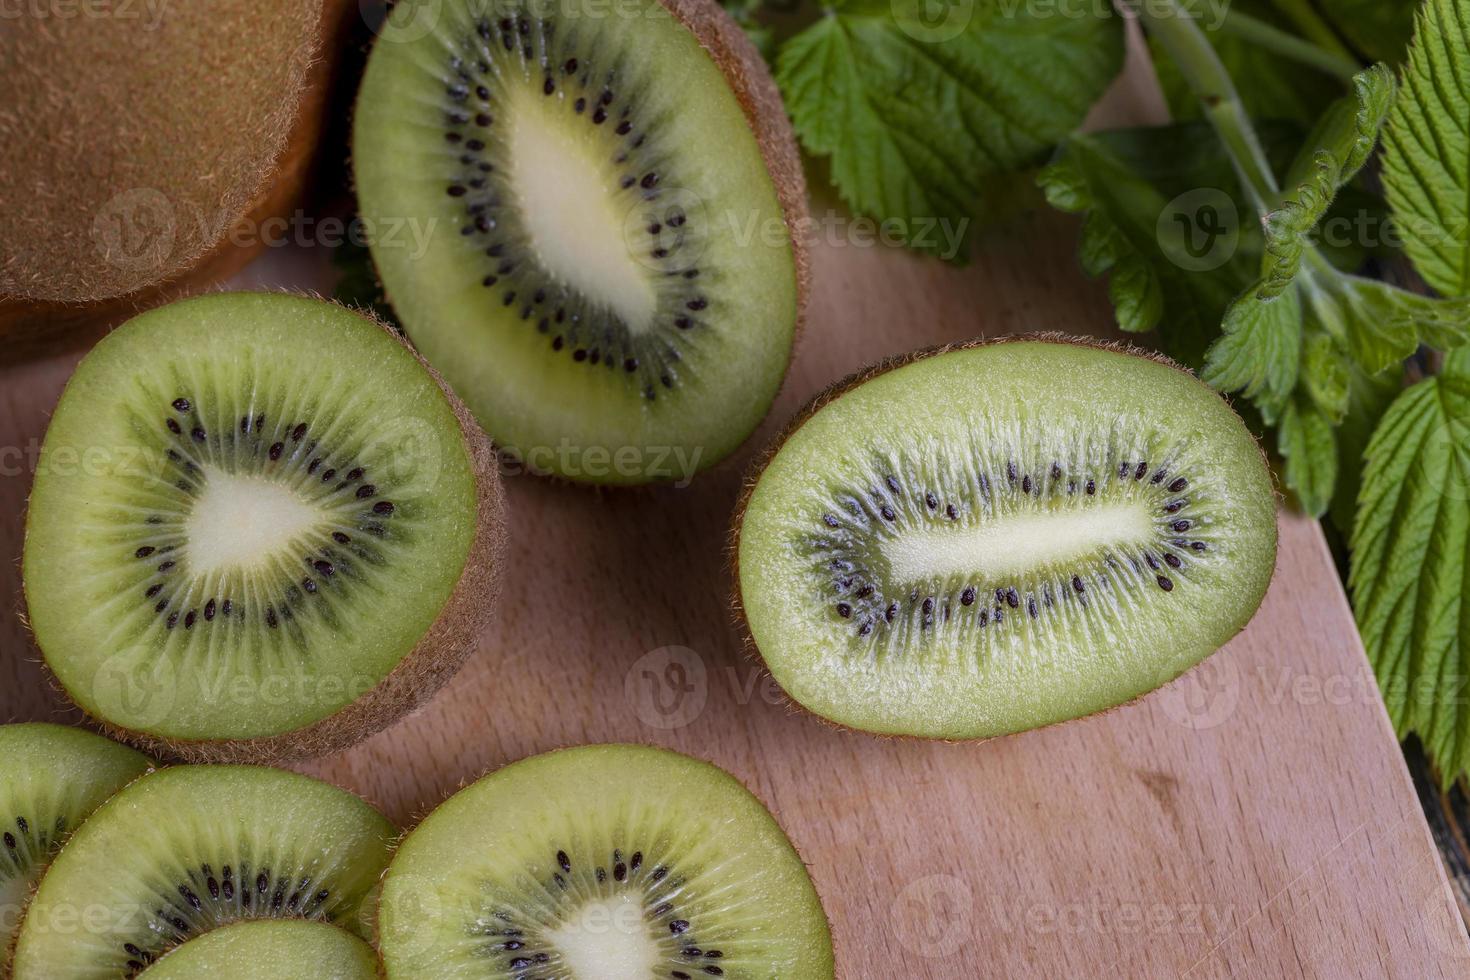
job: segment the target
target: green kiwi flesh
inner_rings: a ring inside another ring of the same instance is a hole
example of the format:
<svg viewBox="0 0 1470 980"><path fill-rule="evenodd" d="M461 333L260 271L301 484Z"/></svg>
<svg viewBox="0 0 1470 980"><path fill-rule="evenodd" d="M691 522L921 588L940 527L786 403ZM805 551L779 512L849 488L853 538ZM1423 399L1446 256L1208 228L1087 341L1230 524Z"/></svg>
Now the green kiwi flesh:
<svg viewBox="0 0 1470 980"><path fill-rule="evenodd" d="M304 919L333 924L365 937L363 905L387 863L394 831L386 819L356 797L314 779L281 770L239 766L182 766L153 773L137 780L106 803L75 833L42 880L20 932L15 959L15 980L109 980L134 977L171 951L221 926L247 919ZM86 910L85 928L78 928L79 910Z"/></svg>
<svg viewBox="0 0 1470 980"><path fill-rule="evenodd" d="M644 980L648 978L779 977L788 980L834 977L829 925L802 861L768 810L730 775L712 765L658 748L603 744L557 751L509 765L458 793L428 817L402 844L384 880L379 916L379 944L391 978L479 978L574 977L583 980Z"/></svg>
<svg viewBox="0 0 1470 980"><path fill-rule="evenodd" d="M187 942L162 957L140 975L145 980L196 980L213 977L247 977L256 980L376 980L380 976L376 954L364 940L332 925L312 921L284 920L250 920L228 924Z"/></svg>
<svg viewBox="0 0 1470 980"><path fill-rule="evenodd" d="M818 398L754 477L735 529L740 600L751 637L778 683L802 706L839 725L876 732L948 739L988 738L1088 715L1126 702L1180 675L1229 640L1255 614L1272 576L1276 551L1275 498L1263 455L1246 427L1221 397L1177 366L1125 351L1043 337L928 353L881 367Z"/></svg>
<svg viewBox="0 0 1470 980"><path fill-rule="evenodd" d="M790 130L768 74L748 41L711 0L630 0L611 13L597 0L515 0L487 9L466 0L401 2L371 54L354 116L353 161L360 206L385 292L414 342L463 397L498 445L533 469L587 483L638 483L690 477L735 449L766 414L788 366L801 302L804 253L787 226L804 210L804 187Z"/></svg>
<svg viewBox="0 0 1470 980"><path fill-rule="evenodd" d="M24 914L25 905L35 885L70 833L109 797L150 768L150 761L139 753L84 730L44 723L0 725L0 975L4 974L10 946Z"/></svg>
<svg viewBox="0 0 1470 980"><path fill-rule="evenodd" d="M65 389L46 434L29 508L22 570L31 626L49 667L75 702L121 736L162 752L202 761L274 761L328 752L372 733L433 693L472 648L493 594L500 497L491 451L471 419L400 339L372 320L327 302L279 294L220 294L171 304L136 317L103 340L82 362Z"/></svg>

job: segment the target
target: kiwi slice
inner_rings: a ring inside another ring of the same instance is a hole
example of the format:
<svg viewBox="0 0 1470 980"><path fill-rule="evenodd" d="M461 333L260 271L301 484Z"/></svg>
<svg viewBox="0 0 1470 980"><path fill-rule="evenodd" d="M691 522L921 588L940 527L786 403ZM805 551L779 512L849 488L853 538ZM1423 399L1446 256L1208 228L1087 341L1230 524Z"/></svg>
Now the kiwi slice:
<svg viewBox="0 0 1470 980"><path fill-rule="evenodd" d="M468 413L394 334L370 319L323 301L277 294L220 294L176 303L141 315L108 336L83 360L61 397L47 433L30 502L22 570L32 629L50 668L75 702L117 734L167 754L203 761L267 761L322 754L372 734L427 698L457 669L488 620L500 535L501 493L492 452Z"/></svg>
<svg viewBox="0 0 1470 980"><path fill-rule="evenodd" d="M490 9L467 0L405 0L371 54L355 112L353 159L361 210L385 291L417 347L441 370L501 447L533 469L588 483L632 483L689 478L735 449L767 413L788 365L805 288L806 254L789 229L804 213L804 186L794 142L774 84L752 45L713 0L628 0L612 12L599 0L509 0Z"/></svg>
<svg viewBox="0 0 1470 980"><path fill-rule="evenodd" d="M1222 645L1252 618L1272 576L1276 550L1275 500L1265 459L1249 431L1221 397L1174 364L1122 349L1042 337L916 354L872 369L819 396L780 441L750 486L735 528L740 599L751 636L775 678L795 701L834 723L875 732L952 739L996 736L1087 715L1125 702L1170 681Z"/></svg>
<svg viewBox="0 0 1470 980"><path fill-rule="evenodd" d="M10 947L33 887L70 833L112 794L148 770L150 763L143 755L87 731L53 724L29 723L0 726L0 975L4 974Z"/></svg>
<svg viewBox="0 0 1470 980"><path fill-rule="evenodd" d="M402 844L385 877L379 913L379 941L390 978L562 978L566 980L647 980L651 978L832 978L834 968L829 926L800 857L766 808L730 775L709 764L661 749L626 745L599 745L556 751L509 765L457 794L428 817Z"/></svg>
<svg viewBox="0 0 1470 980"><path fill-rule="evenodd" d="M364 936L362 907L388 861L394 830L387 820L360 799L315 779L280 770L242 766L184 766L158 771L136 781L99 808L74 835L43 878L21 929L14 963L16 980L132 978L171 951L218 927L246 919L304 919L327 922Z"/></svg>
<svg viewBox="0 0 1470 980"><path fill-rule="evenodd" d="M140 975L145 980L195 980L212 977L249 977L253 980L376 980L380 977L376 954L365 941L334 926L314 921L279 919L242 921L220 927L166 953Z"/></svg>

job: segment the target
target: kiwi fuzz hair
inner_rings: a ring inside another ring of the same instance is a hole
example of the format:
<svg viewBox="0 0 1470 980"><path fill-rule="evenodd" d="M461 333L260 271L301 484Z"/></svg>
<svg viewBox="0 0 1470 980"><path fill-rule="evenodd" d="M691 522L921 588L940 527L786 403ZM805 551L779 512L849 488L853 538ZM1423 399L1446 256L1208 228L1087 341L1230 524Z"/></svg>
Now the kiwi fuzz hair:
<svg viewBox="0 0 1470 980"><path fill-rule="evenodd" d="M742 529L747 508L766 467L794 434L821 409L848 392L883 374L935 355L990 346L1021 342L1069 345L1137 357L1168 367L1198 381L1193 371L1162 353L1123 342L1055 331L1038 331L936 345L886 357L833 383L812 396L750 464L745 475L726 542L726 572L729 583L731 620L746 656L774 678L772 671L757 643L745 609L740 580L739 551ZM782 698L796 713L810 717L833 729L883 739L970 744L992 740L949 738L919 734L870 731L854 728L815 712L780 687ZM1098 717L1131 706L1202 665L1203 660L1168 676L1154 689L1082 717ZM1270 473L1268 453L1251 433L1262 463ZM1054 727L1080 718L1060 720L1040 727ZM1273 542L1271 560L1275 566L1278 543ZM1227 406L1231 403L1226 394L1214 393Z"/></svg>
<svg viewBox="0 0 1470 980"><path fill-rule="evenodd" d="M89 714L87 719L105 734L160 759L206 764L276 765L310 759L341 751L379 732L430 700L462 667L493 620L500 588L500 572L506 535L506 502L494 446L466 407L437 373L399 332L370 313L352 307L352 312L369 320L398 342L428 373L449 404L465 442L475 480L477 500L475 534L458 581L431 627L413 648L374 688L333 714L304 727L277 735L235 740L195 740L175 739L128 729ZM53 677L54 686L65 694L65 687Z"/></svg>

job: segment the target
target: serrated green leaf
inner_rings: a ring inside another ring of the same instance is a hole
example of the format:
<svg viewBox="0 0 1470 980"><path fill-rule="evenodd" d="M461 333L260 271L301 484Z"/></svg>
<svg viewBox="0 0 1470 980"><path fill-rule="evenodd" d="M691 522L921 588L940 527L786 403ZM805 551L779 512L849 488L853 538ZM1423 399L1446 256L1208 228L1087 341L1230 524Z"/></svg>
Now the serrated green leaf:
<svg viewBox="0 0 1470 980"><path fill-rule="evenodd" d="M1470 604L1467 600L1466 559L1470 544L1470 358L1459 352L1448 360L1444 373L1401 393L1382 420L1367 449L1367 462L1352 539L1353 551L1350 579L1357 622L1395 726L1400 735L1418 733L1449 784L1470 764L1470 708L1464 697L1465 681L1470 675Z"/></svg>
<svg viewBox="0 0 1470 980"><path fill-rule="evenodd" d="M1354 94L1334 104L1312 132L1296 162L1288 172L1287 186L1295 189L1266 219L1266 258L1262 272L1262 298L1270 298L1286 288L1297 274L1311 235L1325 217L1341 189L1362 169L1377 143L1378 135L1393 103L1395 84L1392 73L1379 64L1359 74L1354 80Z"/></svg>
<svg viewBox="0 0 1470 980"><path fill-rule="evenodd" d="M1310 290L1317 321L1323 325L1350 350L1356 362L1371 374L1383 371L1412 355L1421 341L1445 350L1470 342L1470 299L1443 300L1409 292L1379 280L1339 274L1314 278L1321 286Z"/></svg>
<svg viewBox="0 0 1470 980"><path fill-rule="evenodd" d="M1409 256L1423 279L1444 296L1470 296L1470 0L1428 0L1419 16L1415 38L1402 73L1402 92L1389 119L1384 136L1383 182Z"/></svg>
<svg viewBox="0 0 1470 980"><path fill-rule="evenodd" d="M1240 391L1257 404L1267 422L1276 422L1298 382L1302 348L1302 311L1300 297L1296 289L1288 289L1273 297L1262 297L1254 288L1232 304L1224 317L1221 337L1208 350L1203 380L1222 391Z"/></svg>
<svg viewBox="0 0 1470 980"><path fill-rule="evenodd" d="M1232 305L1223 323L1224 334L1207 355L1205 379L1223 390L1241 390L1253 399L1269 422L1285 410L1288 398L1306 396L1322 417L1338 422L1346 408L1343 376L1324 346L1303 354L1302 341L1322 335L1333 350L1349 353L1358 370L1373 376L1403 362L1422 341L1450 346L1470 341L1470 304L1420 296L1379 281L1349 275L1332 266L1314 240L1320 223L1340 190L1366 163L1391 105L1394 85L1390 72L1377 65L1356 77L1353 97L1334 106L1314 132L1313 139L1291 170L1295 175L1309 175L1265 221L1266 244L1260 279ZM1299 407L1296 422L1300 435L1302 411ZM1304 358L1309 376L1301 377Z"/></svg>
<svg viewBox="0 0 1470 980"><path fill-rule="evenodd" d="M949 10L941 23L927 19L923 0L854 0L837 6L781 47L776 75L801 143L813 154L830 158L831 181L854 211L877 218L963 220L976 212L988 175L1038 164L1047 151L1076 127L1122 65L1122 21L1109 10L1072 18L998 0L981 0Z"/></svg>
<svg viewBox="0 0 1470 980"><path fill-rule="evenodd" d="M1375 430L1397 395L1402 391L1405 372L1402 366L1374 375L1368 375L1349 361L1347 367L1349 396L1347 410L1336 430L1339 463L1337 482L1329 514L1345 541L1350 538L1354 524L1362 476L1364 454Z"/></svg>
<svg viewBox="0 0 1470 980"><path fill-rule="evenodd" d="M1304 341L1301 374L1304 389L1318 409L1335 425L1342 421L1348 409L1350 362L1333 338L1325 333L1314 332Z"/></svg>
<svg viewBox="0 0 1470 980"><path fill-rule="evenodd" d="M1320 517L1326 510L1332 498L1337 476L1338 456L1333 423L1309 398L1298 396L1287 404L1281 416L1277 431L1277 448L1284 461L1283 482L1296 496L1303 511L1313 517Z"/></svg>
<svg viewBox="0 0 1470 980"><path fill-rule="evenodd" d="M1050 204L1062 211L1085 214L1079 251L1083 267L1090 276L1110 275L1109 288L1120 328L1136 332L1158 329L1162 348L1177 360L1198 369L1229 303L1254 277L1259 264L1259 236L1240 234L1241 216L1251 213L1232 167L1207 123L1186 124L1074 135L1062 147L1055 162L1037 178ZM1192 251L1178 220L1196 208L1216 209L1224 235L1217 241L1206 237L1204 252ZM1286 160L1300 133L1293 127L1270 126L1263 130L1262 139L1274 159Z"/></svg>

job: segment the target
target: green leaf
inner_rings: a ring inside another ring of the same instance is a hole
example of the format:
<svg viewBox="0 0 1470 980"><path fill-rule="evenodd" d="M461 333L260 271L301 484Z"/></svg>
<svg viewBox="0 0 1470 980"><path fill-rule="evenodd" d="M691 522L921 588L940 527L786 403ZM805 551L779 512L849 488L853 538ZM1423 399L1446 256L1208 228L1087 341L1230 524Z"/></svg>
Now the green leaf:
<svg viewBox="0 0 1470 980"><path fill-rule="evenodd" d="M1421 341L1448 348L1470 341L1470 302L1420 296L1379 281L1351 276L1333 267L1315 241L1319 225L1343 186L1365 165L1392 104L1394 80L1386 68L1377 65L1356 76L1353 96L1335 105L1314 130L1314 136L1289 172L1299 180L1292 195L1268 215L1264 225L1266 241L1260 279L1237 299L1224 316L1223 335L1207 355L1205 379L1223 390L1241 390L1254 400L1268 422L1278 419L1290 398L1303 383L1317 411L1336 421L1344 410L1341 378L1324 348L1313 352L1307 370L1333 370L1332 377L1300 378L1303 339L1322 334L1338 350L1348 353L1361 371L1375 375L1410 357Z"/></svg>
<svg viewBox="0 0 1470 980"><path fill-rule="evenodd" d="M1313 516L1321 516L1331 501L1337 476L1338 457L1333 423L1310 399L1298 396L1287 404L1281 416L1277 432L1277 448L1285 463L1283 475L1286 484L1296 495L1303 511Z"/></svg>
<svg viewBox="0 0 1470 980"><path fill-rule="evenodd" d="M1375 374L1403 361L1414 353L1421 341L1445 350L1470 342L1470 299L1443 300L1409 292L1382 281L1346 275L1314 277L1310 295L1316 321L1346 346L1361 367Z"/></svg>
<svg viewBox="0 0 1470 980"><path fill-rule="evenodd" d="M1318 7L1335 28L1358 50L1373 60L1395 63L1402 61L1414 26L1414 16L1419 0L1316 0Z"/></svg>
<svg viewBox="0 0 1470 980"><path fill-rule="evenodd" d="M1110 275L1109 289L1120 328L1135 332L1158 329L1161 347L1178 361L1198 368L1230 302L1255 277L1259 262L1259 237L1241 233L1241 217L1250 213L1234 172L1212 129L1204 122L1073 135L1037 178L1050 203L1061 211L1085 214L1080 247L1081 262L1090 276ZM1294 127L1268 126L1261 133L1269 151L1283 158L1299 136ZM1197 219L1206 212L1214 218L1209 234L1198 236Z"/></svg>
<svg viewBox="0 0 1470 980"><path fill-rule="evenodd" d="M1402 388L1405 371L1400 367L1375 375L1369 375L1348 362L1348 399L1347 410L1336 430L1339 463L1337 483L1329 513L1345 542L1352 534L1361 484L1364 456L1375 429Z"/></svg>
<svg viewBox="0 0 1470 980"><path fill-rule="evenodd" d="M1342 94L1342 84L1330 75L1267 50L1257 44L1221 29L1206 16L1201 25L1232 79L1250 117L1260 119L1290 120L1305 128L1315 123L1325 108ZM1152 59L1172 117L1179 122L1203 118L1201 105L1171 58L1164 55L1157 39L1151 39ZM1224 10L1243 13L1290 32L1293 25L1267 0L1232 0ZM1189 9L1205 9L1205 4L1193 4Z"/></svg>
<svg viewBox="0 0 1470 980"><path fill-rule="evenodd" d="M1331 336L1324 333L1313 333L1304 340L1302 351L1302 388L1310 397L1315 406L1323 412L1334 425L1342 421L1349 407L1351 363Z"/></svg>
<svg viewBox="0 0 1470 980"><path fill-rule="evenodd" d="M1390 118L1384 135L1383 182L1409 256L1423 279L1444 296L1470 296L1470 0L1428 0L1419 18L1415 40L1402 73L1402 90Z"/></svg>
<svg viewBox="0 0 1470 980"><path fill-rule="evenodd" d="M1365 471L1352 539L1353 551L1350 578L1357 621L1395 727L1401 736L1416 731L1440 768L1446 786L1470 764L1470 708L1463 693L1470 670L1470 603L1467 598L1466 561L1470 543L1470 350L1451 356L1442 375L1422 382L1400 395L1382 420L1367 449Z"/></svg>
<svg viewBox="0 0 1470 980"><path fill-rule="evenodd" d="M1277 295L1295 278L1310 237L1327 213L1342 188L1362 169L1375 148L1379 132L1393 103L1395 83L1392 73L1380 65L1360 73L1354 80L1354 95L1334 103L1312 132L1287 177L1287 185L1296 191L1266 217L1266 258L1262 272L1262 299Z"/></svg>
<svg viewBox="0 0 1470 980"><path fill-rule="evenodd" d="M1268 423L1276 422L1298 382L1303 334L1301 300L1297 289L1286 289L1274 296L1261 296L1258 286L1233 304L1226 312L1222 326L1222 336L1208 351L1203 379L1221 391L1241 391L1256 403Z"/></svg>
<svg viewBox="0 0 1470 980"><path fill-rule="evenodd" d="M808 152L830 158L831 180L847 203L859 213L879 218L962 221L975 213L986 186L985 176L1035 165L1080 122L1122 65L1122 21L1109 10L1072 17L1002 0L978 0L950 8L942 22L929 20L926 0L852 0L834 7L816 23L785 42L778 58L777 77L798 135Z"/></svg>

